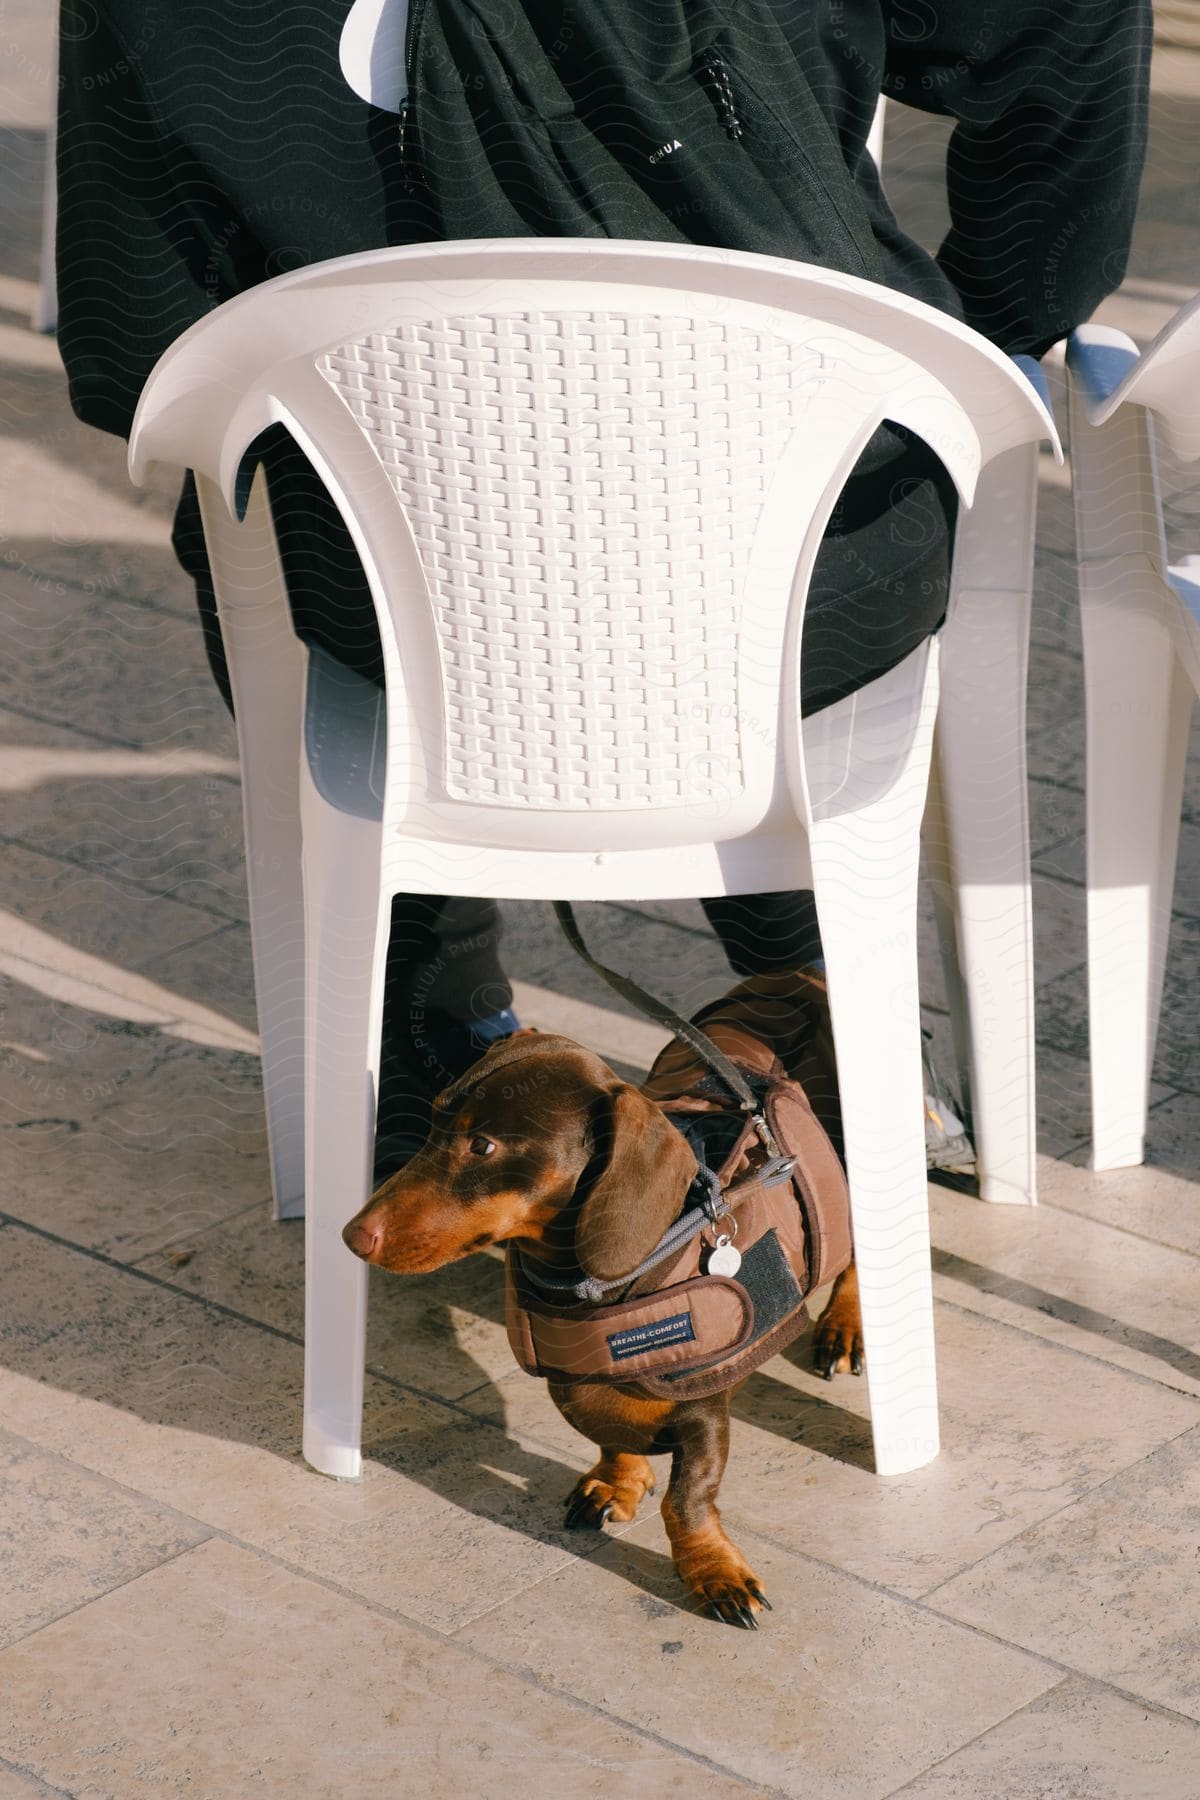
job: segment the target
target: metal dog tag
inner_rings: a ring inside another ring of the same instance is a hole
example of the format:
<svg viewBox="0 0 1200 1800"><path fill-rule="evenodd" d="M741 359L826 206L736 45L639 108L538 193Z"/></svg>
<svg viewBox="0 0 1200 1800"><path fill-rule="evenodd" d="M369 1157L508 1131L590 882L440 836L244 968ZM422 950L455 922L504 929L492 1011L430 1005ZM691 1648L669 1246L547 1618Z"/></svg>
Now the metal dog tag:
<svg viewBox="0 0 1200 1800"><path fill-rule="evenodd" d="M709 1251L706 1261L705 1273L723 1276L734 1276L740 1269L742 1258L729 1236L722 1233L717 1239L715 1246Z"/></svg>

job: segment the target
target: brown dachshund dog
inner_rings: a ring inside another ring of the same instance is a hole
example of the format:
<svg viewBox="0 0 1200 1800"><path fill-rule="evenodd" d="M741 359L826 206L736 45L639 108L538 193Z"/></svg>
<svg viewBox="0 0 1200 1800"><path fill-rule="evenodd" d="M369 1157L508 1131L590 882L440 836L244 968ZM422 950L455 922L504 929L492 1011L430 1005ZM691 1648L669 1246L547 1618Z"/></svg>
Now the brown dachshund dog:
<svg viewBox="0 0 1200 1800"><path fill-rule="evenodd" d="M636 1266L677 1216L696 1166L690 1148L656 1102L691 1095L702 1069L692 1050L676 1042L664 1049L641 1090L624 1082L596 1056L565 1037L524 1034L520 1049L506 1039L436 1099L428 1142L406 1166L382 1185L342 1233L349 1248L368 1262L398 1273L427 1273L490 1245L514 1239L556 1273L574 1271L578 1258L617 1274ZM599 1529L607 1520L630 1521L656 1481L648 1455L671 1454L671 1473L662 1511L677 1572L689 1592L720 1620L756 1629L755 1613L769 1604L757 1576L723 1531L715 1501L728 1454L731 1391L680 1401L649 1396L635 1384L550 1383L551 1397L569 1423L601 1448L599 1462L578 1481L567 1500L566 1524ZM754 977L696 1019L726 1054L764 1070L781 1068L805 1084L811 1102L836 1143L840 1137L827 1013L820 984L805 975ZM815 1356L820 1372L862 1368L862 1344L853 1264L839 1279L816 1331ZM687 1102L694 1111L720 1104L700 1093Z"/></svg>

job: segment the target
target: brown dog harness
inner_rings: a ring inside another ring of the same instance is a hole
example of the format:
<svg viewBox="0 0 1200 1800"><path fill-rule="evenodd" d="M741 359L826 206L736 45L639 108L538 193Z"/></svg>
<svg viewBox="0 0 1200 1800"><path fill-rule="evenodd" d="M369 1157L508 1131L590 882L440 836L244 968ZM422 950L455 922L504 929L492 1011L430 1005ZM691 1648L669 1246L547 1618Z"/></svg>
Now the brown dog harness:
<svg viewBox="0 0 1200 1800"><path fill-rule="evenodd" d="M589 956L568 906L555 907L571 944L611 985L690 1046L701 1060L701 1079L661 1109L684 1134L699 1164L679 1217L637 1267L613 1280L563 1276L510 1242L506 1259L506 1320L510 1346L525 1371L560 1383L597 1382L634 1386L651 1394L683 1400L731 1387L800 1334L807 1320L804 1297L846 1269L852 1257L848 1192L842 1162L802 1088L775 1059L765 1072L729 1058L694 1024ZM734 1102L697 1114L693 1096L713 1091L716 1080Z"/></svg>

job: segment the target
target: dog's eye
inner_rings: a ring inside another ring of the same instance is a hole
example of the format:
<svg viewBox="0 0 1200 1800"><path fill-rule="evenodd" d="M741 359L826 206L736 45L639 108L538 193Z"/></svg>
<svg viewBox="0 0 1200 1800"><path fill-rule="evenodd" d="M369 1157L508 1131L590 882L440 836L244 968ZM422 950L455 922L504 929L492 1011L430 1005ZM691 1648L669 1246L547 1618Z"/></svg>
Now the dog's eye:
<svg viewBox="0 0 1200 1800"><path fill-rule="evenodd" d="M493 1154L497 1147L495 1142L483 1135L477 1134L471 1138L469 1146L471 1154L483 1157L487 1157Z"/></svg>

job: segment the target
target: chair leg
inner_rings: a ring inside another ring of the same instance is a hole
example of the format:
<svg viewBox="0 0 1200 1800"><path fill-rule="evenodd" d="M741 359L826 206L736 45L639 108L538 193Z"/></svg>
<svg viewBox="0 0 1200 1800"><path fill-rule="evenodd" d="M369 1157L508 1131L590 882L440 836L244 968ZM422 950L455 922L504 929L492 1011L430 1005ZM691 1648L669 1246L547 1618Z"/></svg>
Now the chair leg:
<svg viewBox="0 0 1200 1800"><path fill-rule="evenodd" d="M360 1475L368 1270L341 1242L342 1227L367 1200L371 1179L389 909L380 902L380 825L336 811L318 797L305 769L302 773L307 957L308 1030L306 1135L307 1196L304 1456L318 1471L350 1480Z"/></svg>
<svg viewBox="0 0 1200 1800"><path fill-rule="evenodd" d="M929 644L863 692L804 723L803 738L813 879L825 958L837 1060L877 1473L899 1475L935 1458L939 1442L921 1071L916 926L920 826L926 791L936 693L937 645ZM849 789L846 770L862 770L860 791Z"/></svg>
<svg viewBox="0 0 1200 1800"><path fill-rule="evenodd" d="M1119 558L1105 564L1084 564L1080 572L1087 725L1087 891L1089 1022L1092 1083L1093 1167L1098 1170L1140 1165L1144 1156L1149 1083L1159 1018L1179 836L1182 791L1193 690L1176 653L1169 626L1170 590L1143 558Z"/></svg>
<svg viewBox="0 0 1200 1800"><path fill-rule="evenodd" d="M1168 582L1153 423L1142 407L1126 405L1100 427L1091 424L1081 390L1069 385L1071 438L1087 731L1086 805L1089 1021L1093 1128L1092 1166L1098 1170L1138 1165L1144 1156L1149 1081L1160 1008L1167 934L1177 852L1184 762L1194 686L1181 665L1169 623L1179 603Z"/></svg>
<svg viewBox="0 0 1200 1800"><path fill-rule="evenodd" d="M941 690L925 843L934 894L964 1105L977 1152L982 1199L1030 1204L1035 1200L1036 1130L1033 942L1026 751L1026 693L1037 482L1037 447L1029 445L997 458L982 475L974 508L960 520L952 599L941 647Z"/></svg>
<svg viewBox="0 0 1200 1800"><path fill-rule="evenodd" d="M293 631L262 470L258 470L244 522L232 521L217 488L200 476L197 486L237 715L251 937L275 1218L302 1217L305 1203L304 1146L304 924L299 813L299 771L303 718L306 654Z"/></svg>

